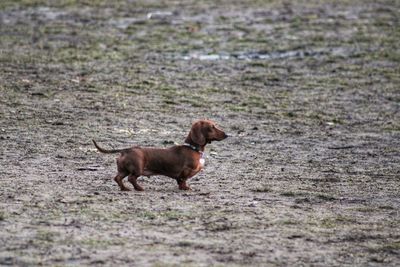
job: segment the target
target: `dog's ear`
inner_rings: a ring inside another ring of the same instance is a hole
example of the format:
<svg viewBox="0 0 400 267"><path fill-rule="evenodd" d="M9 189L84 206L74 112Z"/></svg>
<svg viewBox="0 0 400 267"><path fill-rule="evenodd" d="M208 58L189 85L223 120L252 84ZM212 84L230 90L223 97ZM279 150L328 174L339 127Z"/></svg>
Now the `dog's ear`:
<svg viewBox="0 0 400 267"><path fill-rule="evenodd" d="M192 127L190 132L190 136L193 142L197 144L202 146L206 144L206 141L204 135L203 135L200 123L195 123Z"/></svg>

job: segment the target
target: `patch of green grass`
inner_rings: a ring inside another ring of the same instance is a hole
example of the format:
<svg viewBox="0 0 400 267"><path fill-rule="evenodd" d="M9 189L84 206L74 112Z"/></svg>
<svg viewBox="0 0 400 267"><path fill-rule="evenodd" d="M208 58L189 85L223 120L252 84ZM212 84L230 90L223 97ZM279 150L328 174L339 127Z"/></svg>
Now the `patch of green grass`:
<svg viewBox="0 0 400 267"><path fill-rule="evenodd" d="M226 91L226 90L220 88L212 87L207 87L209 88L204 88L202 91L202 93L206 94L217 93L218 93Z"/></svg>
<svg viewBox="0 0 400 267"><path fill-rule="evenodd" d="M206 99L203 95L195 94L190 95L186 93L182 93L184 94L180 94L181 97L179 101L183 103L186 103L192 106L193 107L207 107L209 102Z"/></svg>
<svg viewBox="0 0 400 267"><path fill-rule="evenodd" d="M398 125L394 124L390 124L392 125L389 125L383 128L384 131L389 132L399 132L400 130L400 124Z"/></svg>
<svg viewBox="0 0 400 267"><path fill-rule="evenodd" d="M188 262L182 262L178 264L176 263L165 262L161 261L158 261L154 263L153 262L151 266L154 267L177 267L181 266L188 267L194 267L199 265ZM213 266L217 266L218 267L223 265L214 265L213 263Z"/></svg>
<svg viewBox="0 0 400 267"><path fill-rule="evenodd" d="M177 244L177 246L184 247L189 247L194 245L195 244L191 241L185 240L181 240L183 241L179 241Z"/></svg>
<svg viewBox="0 0 400 267"><path fill-rule="evenodd" d="M359 208L355 208L355 210L360 212L367 213L371 213L376 211L377 210L373 207L357 207Z"/></svg>
<svg viewBox="0 0 400 267"><path fill-rule="evenodd" d="M358 221L353 217L340 215L335 218L336 221L341 223L344 224L356 224Z"/></svg>
<svg viewBox="0 0 400 267"><path fill-rule="evenodd" d="M246 81L259 82L264 82L266 78L267 77L263 74L255 74L251 73L253 74L247 74L243 75L242 80Z"/></svg>
<svg viewBox="0 0 400 267"><path fill-rule="evenodd" d="M93 238L89 238L81 241L81 245L86 246L91 248L95 248L102 249L112 246L119 246L123 245L127 243L127 241L125 238L111 239L103 239Z"/></svg>
<svg viewBox="0 0 400 267"><path fill-rule="evenodd" d="M319 226L320 224L320 227L331 229L329 228L336 228L337 226L337 221L335 219L331 218L325 218L321 220Z"/></svg>
<svg viewBox="0 0 400 267"><path fill-rule="evenodd" d="M168 211L162 212L158 215L162 218L165 218L169 220L177 220L186 216L181 212L179 211L170 210L172 211Z"/></svg>
<svg viewBox="0 0 400 267"><path fill-rule="evenodd" d="M290 118L293 118L298 116L294 113L295 112L290 111L286 113L286 116Z"/></svg>
<svg viewBox="0 0 400 267"><path fill-rule="evenodd" d="M381 57L382 57L389 60L397 62L400 62L400 52L396 50L393 50L389 49L387 50L386 50L381 53Z"/></svg>
<svg viewBox="0 0 400 267"><path fill-rule="evenodd" d="M45 0L22 0L18 1L10 0L4 0L0 1L0 10L2 9L19 6L21 7L25 6L26 7L30 7L42 5L45 5L47 1Z"/></svg>
<svg viewBox="0 0 400 267"><path fill-rule="evenodd" d="M2 0L0 3L0 9L15 7L25 7L25 8L41 6L47 6L61 8L77 6L76 7L82 6L101 7L110 6L119 7L124 1L115 1L111 4L110 1L104 0L61 0L57 1L39 0L21 0L17 1L9 0Z"/></svg>
<svg viewBox="0 0 400 267"><path fill-rule="evenodd" d="M336 116L330 114L326 114L326 113L322 111L317 111L319 112L307 112L306 114L302 115L302 118L307 119L312 121L323 122L331 122L335 124L339 124L342 125L346 123L340 118Z"/></svg>
<svg viewBox="0 0 400 267"><path fill-rule="evenodd" d="M369 252L374 253L387 252L391 252L396 253L396 254L400 252L400 241L396 241L392 242L388 242L388 243L377 246L371 247L368 248Z"/></svg>
<svg viewBox="0 0 400 267"><path fill-rule="evenodd" d="M324 201L333 201L337 199L333 196L326 194L325 194L320 193L316 195L316 197Z"/></svg>
<svg viewBox="0 0 400 267"><path fill-rule="evenodd" d="M59 233L54 232L42 229L39 229L36 234L36 239L41 241L48 242L53 242L58 235L59 237Z"/></svg>
<svg viewBox="0 0 400 267"><path fill-rule="evenodd" d="M283 225L296 225L300 224L298 221L290 219L286 219L279 222L279 223Z"/></svg>
<svg viewBox="0 0 400 267"><path fill-rule="evenodd" d="M264 68L268 68L270 65L268 61L262 60L253 60L248 63L249 65L249 66L253 67Z"/></svg>
<svg viewBox="0 0 400 267"><path fill-rule="evenodd" d="M113 51L105 51L101 49L98 46L94 45L92 46L79 48L77 47L66 47L55 50L53 53L51 60L55 62L69 63L76 62L87 62L95 60L96 61L105 61L103 60L112 61L118 61L124 58L123 54L119 51L111 50Z"/></svg>
<svg viewBox="0 0 400 267"><path fill-rule="evenodd" d="M290 197L304 196L308 195L306 193L299 191L287 191L280 193L281 196Z"/></svg>
<svg viewBox="0 0 400 267"><path fill-rule="evenodd" d="M386 249L400 250L400 241L396 241L391 243L385 244L383 248Z"/></svg>
<svg viewBox="0 0 400 267"><path fill-rule="evenodd" d="M293 197L297 195L297 192L289 191L285 191L287 192L283 192L279 195L289 197Z"/></svg>
<svg viewBox="0 0 400 267"><path fill-rule="evenodd" d="M176 94L177 90L175 87L168 85L162 84L158 86L155 89L162 92L169 94Z"/></svg>
<svg viewBox="0 0 400 267"><path fill-rule="evenodd" d="M155 220L153 219L157 218L157 214L153 212L149 211L144 211L139 213L138 212L137 216L142 218L150 220Z"/></svg>
<svg viewBox="0 0 400 267"><path fill-rule="evenodd" d="M357 224L357 220L351 217L339 215L334 215L325 217L321 217L313 215L308 218L307 223L308 225L318 227L329 229L341 227L343 227L346 225L352 225Z"/></svg>
<svg viewBox="0 0 400 267"><path fill-rule="evenodd" d="M136 216L149 220L153 220L158 219L165 220L163 219L172 220L176 220L187 217L188 216L187 214L180 211L174 210L169 210L165 211L158 211L160 212L146 211L141 212Z"/></svg>
<svg viewBox="0 0 400 267"><path fill-rule="evenodd" d="M332 119L331 122L334 122L332 123L343 125L344 123L345 122L341 119L336 117Z"/></svg>
<svg viewBox="0 0 400 267"><path fill-rule="evenodd" d="M265 99L260 96L254 95L250 96L249 96L246 102L248 103L248 106L253 107L258 107L265 108Z"/></svg>
<svg viewBox="0 0 400 267"><path fill-rule="evenodd" d="M394 210L394 207L387 205L383 205L378 207L380 208L378 209L389 210Z"/></svg>
<svg viewBox="0 0 400 267"><path fill-rule="evenodd" d="M252 189L250 189L252 192L267 193L274 191L267 185L262 185L257 187L256 187Z"/></svg>
<svg viewBox="0 0 400 267"><path fill-rule="evenodd" d="M169 99L166 99L162 101L164 102L162 103L166 104L165 108L166 107L169 105L174 105L172 106L179 105L177 104L179 103L174 100Z"/></svg>
<svg viewBox="0 0 400 267"><path fill-rule="evenodd" d="M248 108L244 106L234 105L231 104L227 106L228 110L235 112L244 112L248 111Z"/></svg>

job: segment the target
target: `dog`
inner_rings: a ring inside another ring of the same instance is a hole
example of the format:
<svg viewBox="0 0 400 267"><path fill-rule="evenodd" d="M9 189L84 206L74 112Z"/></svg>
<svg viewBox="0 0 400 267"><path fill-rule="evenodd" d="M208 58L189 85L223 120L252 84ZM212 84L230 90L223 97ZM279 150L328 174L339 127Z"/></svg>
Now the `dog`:
<svg viewBox="0 0 400 267"><path fill-rule="evenodd" d="M213 141L222 141L229 136L211 120L199 120L193 124L184 144L170 147L165 149L159 148L144 148L136 146L130 148L109 150L102 148L92 139L95 146L101 153L121 153L117 160L117 168L118 172L114 179L122 191L130 191L130 189L124 185L123 180L128 175L128 180L133 186L135 190L140 191L145 190L137 182L138 177L143 176L163 175L176 179L180 190L192 190L187 184L187 180L197 174L204 167L204 154L205 146Z"/></svg>

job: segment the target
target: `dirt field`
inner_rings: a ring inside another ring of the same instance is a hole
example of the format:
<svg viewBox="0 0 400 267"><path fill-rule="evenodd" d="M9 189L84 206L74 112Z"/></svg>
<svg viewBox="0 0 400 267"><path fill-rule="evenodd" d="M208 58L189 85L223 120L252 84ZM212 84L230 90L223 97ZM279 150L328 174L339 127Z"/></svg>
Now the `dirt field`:
<svg viewBox="0 0 400 267"><path fill-rule="evenodd" d="M125 266L400 266L400 2L387 0L291 1L153 1L21 1L3 0L0 6L0 265L30 266L35 265L58 266L88 265ZM207 117L217 122L232 137L207 146L206 169L188 182L194 191L179 191L175 181L161 176L138 179L145 192L121 192L113 179L116 172L115 155L99 154L91 143L91 138L108 148L122 148L134 145L164 147L183 143L193 121Z"/></svg>

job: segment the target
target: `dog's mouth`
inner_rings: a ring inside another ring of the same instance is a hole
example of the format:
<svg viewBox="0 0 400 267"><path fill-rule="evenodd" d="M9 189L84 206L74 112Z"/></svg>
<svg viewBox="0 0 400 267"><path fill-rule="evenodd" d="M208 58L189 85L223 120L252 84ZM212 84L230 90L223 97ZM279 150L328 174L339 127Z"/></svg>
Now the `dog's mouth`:
<svg viewBox="0 0 400 267"><path fill-rule="evenodd" d="M206 143L209 144L213 141L221 141L227 138L228 136L228 135L224 133L222 136L219 136L215 138L209 139L206 140Z"/></svg>
<svg viewBox="0 0 400 267"><path fill-rule="evenodd" d="M218 139L218 141L221 141L227 138L229 136L225 133L223 133L222 136L221 135Z"/></svg>

